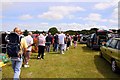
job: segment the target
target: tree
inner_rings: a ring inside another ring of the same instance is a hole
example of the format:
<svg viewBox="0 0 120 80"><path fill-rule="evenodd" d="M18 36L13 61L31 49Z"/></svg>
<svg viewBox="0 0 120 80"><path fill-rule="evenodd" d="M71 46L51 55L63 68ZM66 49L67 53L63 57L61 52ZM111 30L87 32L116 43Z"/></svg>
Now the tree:
<svg viewBox="0 0 120 80"><path fill-rule="evenodd" d="M53 35L56 33L58 33L58 31L56 27L53 27L49 29L48 32L49 32Z"/></svg>
<svg viewBox="0 0 120 80"><path fill-rule="evenodd" d="M118 30L112 29L111 29L114 33Z"/></svg>
<svg viewBox="0 0 120 80"><path fill-rule="evenodd" d="M78 32L76 31L71 30L64 32L67 34L74 35Z"/></svg>
<svg viewBox="0 0 120 80"><path fill-rule="evenodd" d="M36 34L40 34L40 31L37 30L32 33Z"/></svg>
<svg viewBox="0 0 120 80"><path fill-rule="evenodd" d="M28 31L26 29L23 33L24 36L27 36L28 35Z"/></svg>
<svg viewBox="0 0 120 80"><path fill-rule="evenodd" d="M85 35L89 34L89 31L87 30L83 30L82 29L81 34L87 34Z"/></svg>
<svg viewBox="0 0 120 80"><path fill-rule="evenodd" d="M91 28L89 32L91 34L97 32L98 28Z"/></svg>

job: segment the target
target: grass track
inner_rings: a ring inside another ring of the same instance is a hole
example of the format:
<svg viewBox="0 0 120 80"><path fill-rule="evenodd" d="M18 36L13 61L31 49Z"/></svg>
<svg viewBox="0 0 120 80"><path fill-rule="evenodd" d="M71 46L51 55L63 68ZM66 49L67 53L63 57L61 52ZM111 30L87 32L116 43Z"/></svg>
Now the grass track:
<svg viewBox="0 0 120 80"><path fill-rule="evenodd" d="M120 74L116 74L111 71L111 68L109 63L105 60L99 57L99 51L95 51L90 49L85 46L87 45L82 44L78 44L77 48L75 50L72 45L70 48L70 50L66 51L64 55L57 53L54 52L46 53L45 58L45 60L38 60L36 59L37 55L37 53L33 53L31 56L30 63L29 61L30 66L31 67L27 68L22 67L21 76L19 77L24 78L120 78ZM8 63L7 66L3 67L2 70L2 77L5 78L12 78L13 76L13 72L11 67L11 63Z"/></svg>

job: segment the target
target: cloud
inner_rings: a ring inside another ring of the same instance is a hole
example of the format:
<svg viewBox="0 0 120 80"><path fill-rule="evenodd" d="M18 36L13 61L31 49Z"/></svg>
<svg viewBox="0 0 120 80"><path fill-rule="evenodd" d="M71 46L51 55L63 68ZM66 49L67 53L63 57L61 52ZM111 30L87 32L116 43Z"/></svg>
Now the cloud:
<svg viewBox="0 0 120 80"><path fill-rule="evenodd" d="M46 12L37 16L40 18L43 18L51 20L57 20L62 19L67 16L71 15L73 13L80 11L84 11L86 10L78 6L52 6L51 8L50 6L48 12Z"/></svg>
<svg viewBox="0 0 120 80"><path fill-rule="evenodd" d="M2 12L4 10L8 10L13 4L13 2L1 2L0 5L0 12Z"/></svg>
<svg viewBox="0 0 120 80"><path fill-rule="evenodd" d="M3 19L3 16L0 16L0 19Z"/></svg>
<svg viewBox="0 0 120 80"><path fill-rule="evenodd" d="M109 30L109 26L99 25L95 24L91 24L90 22L90 24L86 24L74 23L59 23L61 24L57 24L53 25L56 26L58 30L66 31L69 30L76 30L74 31L82 30L86 30L84 29L89 30L92 28L96 28L101 29Z"/></svg>
<svg viewBox="0 0 120 80"><path fill-rule="evenodd" d="M74 19L76 17L73 15L68 15L68 19Z"/></svg>
<svg viewBox="0 0 120 80"><path fill-rule="evenodd" d="M37 30L42 31L47 31L52 27L56 27L59 31L62 30L62 31L73 30L77 31L80 30L78 31L82 30L87 29L85 30L90 30L91 28L95 28L108 30L112 28L115 29L113 28L117 29L117 26L108 26L93 24L86 24L74 23L76 22L72 23L62 23L50 25L49 23L43 23L45 22L41 23L24 23L26 24L22 23L24 24L20 23L22 24L17 23L19 24L15 23L11 24L12 23L3 23L2 28L3 31L12 31L12 28L13 30L15 26L20 26L18 27L22 30L25 30L32 31L30 30L35 31Z"/></svg>
<svg viewBox="0 0 120 80"><path fill-rule="evenodd" d="M70 30L81 30L82 29L82 25L78 23L61 23L59 24L55 24L55 25L58 29L59 30L65 31Z"/></svg>
<svg viewBox="0 0 120 80"><path fill-rule="evenodd" d="M17 27L15 26L19 27L22 31L25 30L32 31L30 30L36 31L34 30L44 31L42 30L47 31L48 30L50 26L48 26L49 24L45 22L40 22L42 23L3 23L2 26L3 31L11 31L15 28L13 27ZM8 27L9 27L9 28L8 29Z"/></svg>
<svg viewBox="0 0 120 80"><path fill-rule="evenodd" d="M96 13L92 13L87 16L89 17L84 18L84 20L95 21L102 22L106 22L108 20L106 19L102 19L100 14Z"/></svg>
<svg viewBox="0 0 120 80"><path fill-rule="evenodd" d="M104 10L114 6L117 7L118 5L119 0L113 0L115 1L107 2L102 2L94 5L94 9L100 10Z"/></svg>
<svg viewBox="0 0 120 80"><path fill-rule="evenodd" d="M39 18L45 18L43 19L54 20L52 19L57 20L64 18L62 17L64 16L58 13L51 12L48 12L44 13L42 15L38 15Z"/></svg>
<svg viewBox="0 0 120 80"><path fill-rule="evenodd" d="M24 20L28 20L33 18L31 15L27 14L25 15L23 15L19 17L19 19Z"/></svg>
<svg viewBox="0 0 120 80"><path fill-rule="evenodd" d="M116 8L113 10L112 17L116 19L118 18L118 8Z"/></svg>
<svg viewBox="0 0 120 80"><path fill-rule="evenodd" d="M30 1L26 0L0 0L3 2L108 2L112 0L28 0Z"/></svg>
<svg viewBox="0 0 120 80"><path fill-rule="evenodd" d="M116 10L115 8L112 16L112 18L106 19L102 18L102 16L100 14L96 13L92 13L87 16L89 17L84 18L80 17L79 19L85 20L86 22L86 20L90 22L90 23L94 23L94 25L97 21L100 25L100 22L105 22L109 25L117 25L118 23L117 15L118 17L117 13L118 15L117 11L117 7Z"/></svg>
<svg viewBox="0 0 120 80"><path fill-rule="evenodd" d="M94 9L103 10L109 8L111 6L110 3L99 3L95 5L94 8Z"/></svg>
<svg viewBox="0 0 120 80"><path fill-rule="evenodd" d="M114 19L110 19L109 21L108 19L109 23L114 24L118 24L118 20Z"/></svg>
<svg viewBox="0 0 120 80"><path fill-rule="evenodd" d="M117 25L118 23L118 15L120 18L120 15L118 13L118 8L114 8L112 15L110 19L108 19L108 22L113 25Z"/></svg>

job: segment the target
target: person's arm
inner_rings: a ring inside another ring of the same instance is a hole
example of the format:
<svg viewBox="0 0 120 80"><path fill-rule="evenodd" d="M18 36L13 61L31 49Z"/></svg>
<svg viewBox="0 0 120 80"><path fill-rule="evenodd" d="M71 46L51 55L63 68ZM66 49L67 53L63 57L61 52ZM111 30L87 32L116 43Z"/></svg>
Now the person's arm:
<svg viewBox="0 0 120 80"><path fill-rule="evenodd" d="M23 50L23 54L26 54L27 48L28 46L26 41L23 37L21 41L23 43L20 43L24 46L22 46Z"/></svg>

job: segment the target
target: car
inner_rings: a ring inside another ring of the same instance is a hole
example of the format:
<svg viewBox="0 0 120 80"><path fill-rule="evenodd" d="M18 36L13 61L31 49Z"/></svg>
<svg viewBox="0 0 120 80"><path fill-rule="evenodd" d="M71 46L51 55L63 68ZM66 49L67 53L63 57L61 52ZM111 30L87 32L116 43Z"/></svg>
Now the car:
<svg viewBox="0 0 120 80"><path fill-rule="evenodd" d="M105 30L99 30L95 33L90 34L90 35L87 40L87 44L86 45L92 49L100 49L100 47L102 44L102 43L106 42L108 38L107 37L107 31Z"/></svg>
<svg viewBox="0 0 120 80"><path fill-rule="evenodd" d="M86 44L87 43L87 39L88 35L83 35L80 39L80 44Z"/></svg>
<svg viewBox="0 0 120 80"><path fill-rule="evenodd" d="M107 61L111 63L111 68L113 72L118 72L120 68L120 38L113 38L109 40L108 40L104 45L100 47L100 55L101 57L106 59Z"/></svg>
<svg viewBox="0 0 120 80"><path fill-rule="evenodd" d="M87 47L91 48L90 47L90 45L91 33L87 38L87 42L86 43Z"/></svg>

